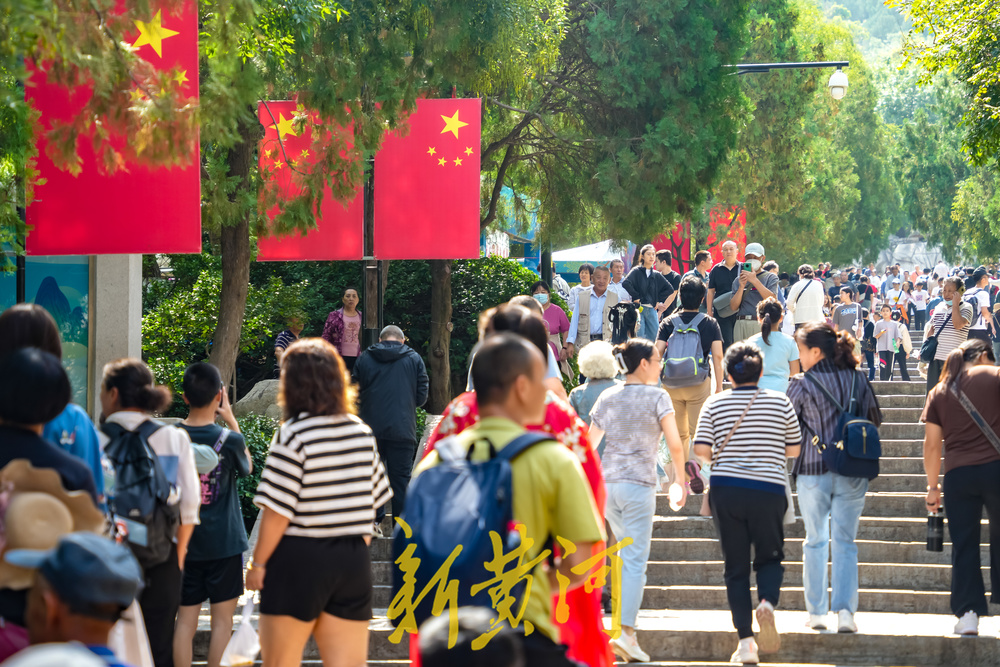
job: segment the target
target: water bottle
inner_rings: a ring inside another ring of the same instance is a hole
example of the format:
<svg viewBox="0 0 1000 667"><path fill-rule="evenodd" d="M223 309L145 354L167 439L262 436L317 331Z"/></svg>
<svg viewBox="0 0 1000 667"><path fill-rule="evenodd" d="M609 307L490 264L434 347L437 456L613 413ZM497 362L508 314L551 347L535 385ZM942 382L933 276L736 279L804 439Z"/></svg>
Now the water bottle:
<svg viewBox="0 0 1000 667"><path fill-rule="evenodd" d="M943 507L937 512L928 512L927 527L926 550L933 552L943 552L944 524Z"/></svg>

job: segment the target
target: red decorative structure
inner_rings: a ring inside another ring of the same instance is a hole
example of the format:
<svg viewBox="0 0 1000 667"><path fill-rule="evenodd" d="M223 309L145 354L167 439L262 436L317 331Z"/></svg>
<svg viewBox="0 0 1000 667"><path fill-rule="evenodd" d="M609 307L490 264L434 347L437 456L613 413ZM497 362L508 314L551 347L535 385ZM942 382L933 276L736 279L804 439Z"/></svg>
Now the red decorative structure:
<svg viewBox="0 0 1000 667"><path fill-rule="evenodd" d="M363 257L363 217L364 213L363 188L358 186L354 197L345 208L344 204L334 199L331 189L327 186L316 221L317 227L304 234L295 231L291 235L263 237L258 240L258 261L281 261L358 260ZM258 105L258 117L266 132L260 144L259 157L261 170L268 182L266 187L273 188L280 199L293 199L300 189L299 173L311 168L315 161L311 152L313 141L308 122L300 126L292 122L302 112L295 101L267 101ZM339 128L339 135L329 139L343 142L345 154L353 149L352 136L349 128ZM280 210L276 204L266 212L272 221Z"/></svg>
<svg viewBox="0 0 1000 667"><path fill-rule="evenodd" d="M48 81L44 62L30 66L31 77L26 88L26 99L42 115L37 168L45 182L35 188L35 199L27 210L26 219L30 229L25 243L28 255L61 255L183 253L201 253L200 159L197 134L189 138L187 166L150 168L139 163L138 157L127 153L124 139L111 139L112 145L121 152L124 164L110 175L101 166L101 157L95 152L89 126L77 141L81 170L77 176L56 167L46 152L50 149L45 134L56 122L71 122L79 113L93 92L88 85L71 89ZM130 22L136 27L123 37L154 70L178 85L193 109L198 103L198 43L197 2L191 0L178 4L174 12L159 9L151 2L150 15ZM132 98L140 104L145 96L137 87Z"/></svg>
<svg viewBox="0 0 1000 667"><path fill-rule="evenodd" d="M378 260L415 259L451 259L478 258L480 254L480 179L481 101L477 99L421 99L408 119L409 134L389 134L375 159L374 254Z"/></svg>

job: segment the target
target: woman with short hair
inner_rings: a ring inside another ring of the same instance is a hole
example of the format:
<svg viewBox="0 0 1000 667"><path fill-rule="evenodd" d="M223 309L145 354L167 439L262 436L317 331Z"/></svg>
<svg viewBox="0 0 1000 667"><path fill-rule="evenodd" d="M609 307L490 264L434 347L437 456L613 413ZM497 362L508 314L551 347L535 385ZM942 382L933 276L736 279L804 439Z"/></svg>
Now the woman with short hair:
<svg viewBox="0 0 1000 667"><path fill-rule="evenodd" d="M854 413L878 426L882 420L882 414L876 397L854 353L855 339L846 331L836 332L828 323L812 322L794 332L803 372L790 380L787 394L798 414L802 430L803 446L794 466L799 506L806 532L803 548L803 579L805 603L809 616L808 626L817 630L826 629L826 616L831 608L838 613L838 631L857 632L854 618L858 605L858 550L855 541L869 483L868 478L844 476L827 469L818 444L831 445L843 437L836 429L842 413L825 394L824 389L842 406L854 406ZM832 546L832 575L828 576L828 563ZM833 592L828 598L828 583Z"/></svg>
<svg viewBox="0 0 1000 667"><path fill-rule="evenodd" d="M551 290L547 282L540 280L534 283L531 288L531 296L541 305L543 313L542 317L548 330L549 344L553 352L559 360L561 373L567 377L572 376L568 361L569 353L567 348L569 343L564 339L570 328L570 321L563 308L553 303L551 296Z"/></svg>
<svg viewBox="0 0 1000 667"><path fill-rule="evenodd" d="M369 623L372 614L371 541L376 509L391 499L392 493L370 429L354 415L354 389L342 359L333 346L320 338L307 338L292 342L283 356L278 398L284 416L268 455L254 502L261 510L259 535L246 576L246 589L261 591L260 624L262 662L269 667L298 667L308 638L313 635L324 664L362 665L367 662Z"/></svg>
<svg viewBox="0 0 1000 667"><path fill-rule="evenodd" d="M581 349L578 358L580 372L586 379L585 383L573 389L569 395L569 403L583 421L589 426L591 422L590 412L599 396L607 389L622 384L616 378L617 372L611 344L604 341L594 341ZM596 447L597 455L602 456L604 449L604 439Z"/></svg>
<svg viewBox="0 0 1000 667"><path fill-rule="evenodd" d="M824 317L823 308L826 291L821 280L817 279L813 267L808 264L803 264L798 269L799 280L790 288L786 298L786 308L792 315L796 329L808 322L817 321L822 321Z"/></svg>
<svg viewBox="0 0 1000 667"><path fill-rule="evenodd" d="M951 611L959 619L953 631L961 635L977 635L979 617L989 613L981 569L981 517L985 506L989 523L991 561L992 603L1000 603L1000 534L996 527L1000 520L1000 410L1000 368L996 368L992 347L985 341L972 338L949 353L941 380L929 393L921 420L926 424L923 454L927 485L926 509L930 512L940 511L942 487L939 481L943 448L945 470L943 486L947 502L945 511L952 544ZM966 407L970 405L983 419L982 427Z"/></svg>
<svg viewBox="0 0 1000 667"><path fill-rule="evenodd" d="M792 404L783 393L757 386L765 364L760 349L750 342L737 342L726 353L725 368L734 388L710 398L703 407L694 439L695 454L712 462L710 503L725 562L725 581L730 610L740 640L731 662L758 663L758 652L778 652L781 643L774 622L774 609L778 605L783 576L783 518L788 507L786 492L786 458L799 455L801 438L800 427ZM758 647L752 628L753 609L750 586L751 546L753 550L752 568L756 573L759 603L755 611L760 630Z"/></svg>

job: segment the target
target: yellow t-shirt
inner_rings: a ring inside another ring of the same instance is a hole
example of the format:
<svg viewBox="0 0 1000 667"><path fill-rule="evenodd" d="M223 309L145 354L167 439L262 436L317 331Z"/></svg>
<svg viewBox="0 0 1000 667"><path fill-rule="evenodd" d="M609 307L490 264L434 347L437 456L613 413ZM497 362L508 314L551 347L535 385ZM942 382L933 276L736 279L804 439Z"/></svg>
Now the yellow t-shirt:
<svg viewBox="0 0 1000 667"><path fill-rule="evenodd" d="M534 541L525 558L525 562L533 561L546 547L550 535L575 543L590 543L605 540L604 523L599 514L588 482L576 456L564 445L554 441L533 446L512 461L513 511L515 521L525 524L526 537ZM527 430L506 418L488 417L456 436L459 445L466 451L475 444L474 460L486 460L488 455L487 439L499 450ZM540 563L532 572L533 580L523 620L530 621L536 630L558 643L561 639L552 621L552 595L547 578ZM430 453L416 468L414 477L440 461L436 451ZM466 587L476 583L462 581L459 585Z"/></svg>

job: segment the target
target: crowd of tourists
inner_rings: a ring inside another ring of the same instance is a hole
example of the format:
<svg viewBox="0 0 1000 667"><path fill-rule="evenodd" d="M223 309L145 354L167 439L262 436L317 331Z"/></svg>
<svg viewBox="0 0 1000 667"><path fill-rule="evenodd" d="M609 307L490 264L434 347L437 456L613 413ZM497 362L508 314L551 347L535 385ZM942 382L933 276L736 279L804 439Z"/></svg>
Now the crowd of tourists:
<svg viewBox="0 0 1000 667"><path fill-rule="evenodd" d="M695 253L690 272L675 272L672 252L645 245L630 272L619 259L606 266L582 265L577 286L537 281L527 293L482 313L465 391L450 403L420 452L414 411L429 398L424 361L396 325L383 328L378 342L364 349L357 290L348 289L318 338L301 338L303 317L295 314L274 345L281 417L253 501L261 511L251 557L236 482L254 467L218 369L194 362L182 377L187 417L170 426L156 417L172 400L141 359L120 359L102 369L99 424L73 405L56 323L41 306L21 304L0 314L0 525L0 660L18 661L56 644L73 664L187 667L204 603L211 613L208 667L232 664L233 617L246 591L258 591L260 657L267 667L297 666L311 637L325 665L361 666L367 661L373 592L370 546L392 514L395 569L389 620L408 637L412 665L471 665L473 652L487 664L608 667L618 659L646 662L639 619L659 492L676 512L696 495L717 529L736 643L733 662L753 664L782 645L775 621L785 573L784 525L796 520L792 489L804 524L803 583L808 628L853 633L859 597L857 533L870 481L878 474L877 431L883 417L871 380L909 379L907 360L918 354L929 394L923 411L927 512L945 508L953 547L951 604L958 634L975 634L988 608L980 561L980 515L1000 516L1000 379L995 267L874 268L801 265L791 275L766 258L763 244L725 242L717 264L707 250ZM496 564L513 550L523 567L511 584ZM1000 564L991 563L992 591L1000 585ZM923 345L915 350L909 331L923 331ZM611 637L604 630L608 610L617 623ZM553 292L564 293L569 312L553 302ZM620 571L604 567L608 555L621 561Z"/></svg>

